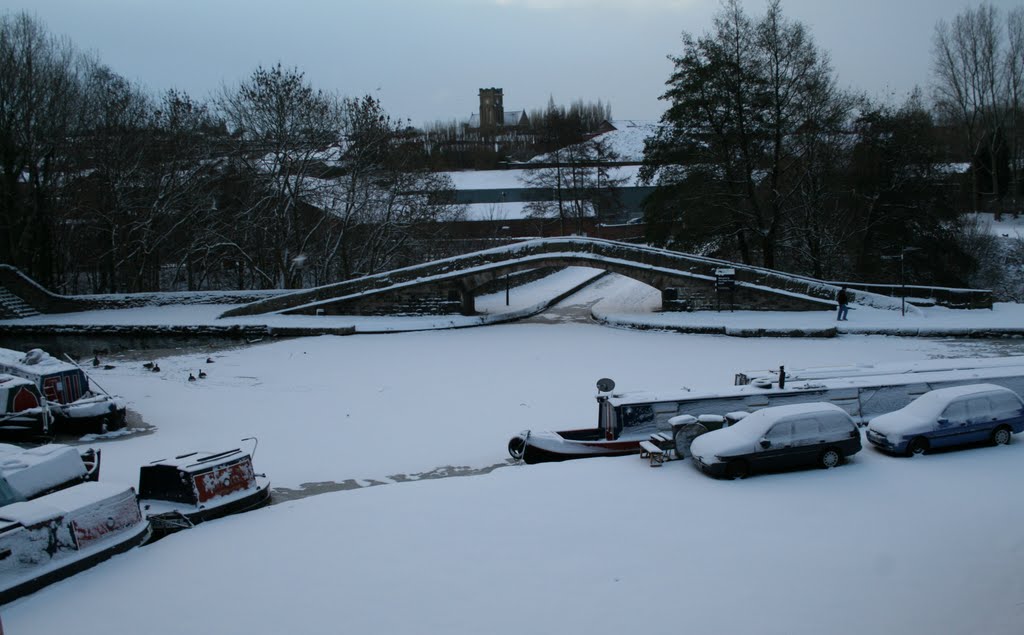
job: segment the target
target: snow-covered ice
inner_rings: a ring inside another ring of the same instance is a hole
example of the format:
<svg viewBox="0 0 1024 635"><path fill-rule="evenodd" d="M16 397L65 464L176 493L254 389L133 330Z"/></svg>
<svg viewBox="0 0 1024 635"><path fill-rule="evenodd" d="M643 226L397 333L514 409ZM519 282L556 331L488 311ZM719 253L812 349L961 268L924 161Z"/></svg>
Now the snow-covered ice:
<svg viewBox="0 0 1024 635"><path fill-rule="evenodd" d="M611 328L584 322L591 308L611 314L650 314L659 301L650 288L610 276L527 322L473 329L292 339L215 352L197 350L159 359L161 373L148 372L137 358L115 360L114 369L93 371L107 390L123 395L156 431L103 443L103 481L136 483L140 464L185 451L237 448L242 437L260 438L253 465L292 496L350 482L350 489L288 500L248 514L217 520L125 554L0 609L6 633L389 633L569 633L678 632L1017 634L1024 620L1024 507L1014 502L1024 475L1024 442L897 460L866 447L842 467L718 481L703 476L686 461L673 461L654 471L634 456L529 466L507 465L506 442L518 431L588 427L596 423L595 380L612 376L621 390L713 389L731 384L735 372L752 368L831 366L1024 353L1024 342L845 335L830 339L750 339ZM804 319L792 314L760 314L763 321ZM209 376L189 383L186 376L202 368ZM487 300L500 310L505 295ZM859 309L849 323L867 318ZM1018 306L990 312L1014 314Z"/></svg>

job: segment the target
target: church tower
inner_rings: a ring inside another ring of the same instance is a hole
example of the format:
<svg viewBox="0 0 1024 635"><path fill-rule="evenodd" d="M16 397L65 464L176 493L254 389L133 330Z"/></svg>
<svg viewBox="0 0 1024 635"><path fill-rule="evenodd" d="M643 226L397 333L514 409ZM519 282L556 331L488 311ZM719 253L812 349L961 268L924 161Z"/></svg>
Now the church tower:
<svg viewBox="0 0 1024 635"><path fill-rule="evenodd" d="M504 125L503 93L503 89L499 88L482 88L479 92L480 108L479 106L480 128L483 131L495 131Z"/></svg>

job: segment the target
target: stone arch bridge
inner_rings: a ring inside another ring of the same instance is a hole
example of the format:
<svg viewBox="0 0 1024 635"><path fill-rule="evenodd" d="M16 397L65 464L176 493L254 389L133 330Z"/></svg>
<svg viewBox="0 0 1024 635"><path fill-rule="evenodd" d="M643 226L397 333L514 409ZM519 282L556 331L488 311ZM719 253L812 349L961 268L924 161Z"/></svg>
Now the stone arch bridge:
<svg viewBox="0 0 1024 635"><path fill-rule="evenodd" d="M665 310L690 310L713 309L722 306L748 310L831 310L838 287L828 282L767 269L649 247L598 239L573 237L532 240L269 298L230 309L221 318L271 313L290 314L338 314L361 315L405 313L475 313L475 297L501 289L512 274L575 266L599 268L630 277L661 291ZM898 311L901 300L868 290L853 291L855 302ZM987 293L969 290L951 290L956 304L992 302ZM728 292L716 283L718 270L733 269L734 283Z"/></svg>

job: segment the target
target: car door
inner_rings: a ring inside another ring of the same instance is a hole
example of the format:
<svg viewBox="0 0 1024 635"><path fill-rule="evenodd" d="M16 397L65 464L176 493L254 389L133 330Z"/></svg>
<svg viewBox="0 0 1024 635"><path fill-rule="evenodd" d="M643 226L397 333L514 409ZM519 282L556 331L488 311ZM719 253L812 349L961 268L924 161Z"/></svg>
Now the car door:
<svg viewBox="0 0 1024 635"><path fill-rule="evenodd" d="M993 411L993 415L996 420L995 425L1008 424L1015 433L1024 432L1024 408L1019 397L1015 394L1009 391L992 392L989 396Z"/></svg>
<svg viewBox="0 0 1024 635"><path fill-rule="evenodd" d="M824 438L819 418L811 416L804 416L792 421L791 451L784 457L784 464L779 467L785 467L811 464L816 461L824 444Z"/></svg>
<svg viewBox="0 0 1024 635"><path fill-rule="evenodd" d="M961 429L961 434L956 437L956 442L961 444L986 440L996 426L996 418L993 411L991 399L984 395L978 395L967 400L967 422Z"/></svg>
<svg viewBox="0 0 1024 635"><path fill-rule="evenodd" d="M792 420L783 420L775 423L759 441L756 451L750 456L750 464L752 469L761 470L771 470L784 466L791 450L792 436Z"/></svg>
<svg viewBox="0 0 1024 635"><path fill-rule="evenodd" d="M829 413L819 417L821 424L823 444L837 447L846 457L861 450L861 438L859 429L849 416L839 413Z"/></svg>
<svg viewBox="0 0 1024 635"><path fill-rule="evenodd" d="M925 434L932 447L942 447L956 444L966 428L968 419L967 398L958 398L949 403L936 422L932 431Z"/></svg>

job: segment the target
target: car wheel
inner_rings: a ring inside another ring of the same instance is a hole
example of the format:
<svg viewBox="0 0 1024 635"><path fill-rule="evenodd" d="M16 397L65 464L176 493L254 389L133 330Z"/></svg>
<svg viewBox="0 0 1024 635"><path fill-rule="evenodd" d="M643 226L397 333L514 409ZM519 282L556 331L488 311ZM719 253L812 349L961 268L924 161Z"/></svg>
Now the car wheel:
<svg viewBox="0 0 1024 635"><path fill-rule="evenodd" d="M726 474L729 478L738 479L746 478L749 474L749 464L744 460L740 459L729 462L726 469Z"/></svg>
<svg viewBox="0 0 1024 635"><path fill-rule="evenodd" d="M908 456L919 455L924 454L929 448L927 440L921 437L917 437L910 441L907 448L907 452Z"/></svg>
<svg viewBox="0 0 1024 635"><path fill-rule="evenodd" d="M995 445L1006 445L1010 443L1012 434L1011 429L1005 426L997 427L992 434L992 443Z"/></svg>
<svg viewBox="0 0 1024 635"><path fill-rule="evenodd" d="M821 455L819 459L820 466L825 469L833 468L839 466L842 462L842 455L836 448L827 448Z"/></svg>

